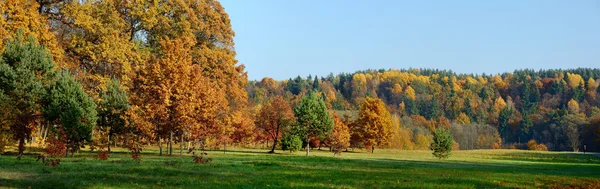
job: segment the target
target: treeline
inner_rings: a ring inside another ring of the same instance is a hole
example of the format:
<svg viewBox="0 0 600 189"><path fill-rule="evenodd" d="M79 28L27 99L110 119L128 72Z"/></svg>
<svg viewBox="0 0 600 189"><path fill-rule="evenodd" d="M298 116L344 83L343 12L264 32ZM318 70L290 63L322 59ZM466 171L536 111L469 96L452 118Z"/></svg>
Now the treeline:
<svg viewBox="0 0 600 189"><path fill-rule="evenodd" d="M462 149L505 148L527 148L526 143L531 140L546 145L549 150L565 151L582 151L585 144L587 150L600 151L600 109L599 86L600 69L580 68L576 69L554 69L534 71L529 69L519 70L509 73L490 75L458 74L451 71L427 69L389 70L369 70L352 73L330 74L325 77L297 77L282 81L265 78L260 81L250 81L247 88L249 99L254 104L261 104L277 96L282 96L293 104L297 101L298 97L310 91L317 91L329 108L350 116L350 119L356 119L356 111L367 97L381 99L392 114L395 119L399 119L401 127L395 130L396 140L392 146L403 149L426 149L431 139L431 131L438 127L450 128L457 143L455 147Z"/></svg>

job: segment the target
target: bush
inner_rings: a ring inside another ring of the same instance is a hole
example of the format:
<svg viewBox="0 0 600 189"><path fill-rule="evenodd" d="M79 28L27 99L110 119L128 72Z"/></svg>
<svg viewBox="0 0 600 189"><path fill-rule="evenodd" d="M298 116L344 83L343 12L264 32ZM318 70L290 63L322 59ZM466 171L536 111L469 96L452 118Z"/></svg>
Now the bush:
<svg viewBox="0 0 600 189"><path fill-rule="evenodd" d="M548 149L546 145L544 144L537 144L537 142L536 141L532 139L533 140L528 141L527 145L528 149L528 150L539 151L548 151Z"/></svg>
<svg viewBox="0 0 600 189"><path fill-rule="evenodd" d="M204 164L208 163L212 161L212 158L208 157L208 154L205 152L201 152L200 156L193 155L193 161L198 164Z"/></svg>
<svg viewBox="0 0 600 189"><path fill-rule="evenodd" d="M453 141L452 150L456 150L456 151L460 150L460 146L458 142L457 144L457 142Z"/></svg>
<svg viewBox="0 0 600 189"><path fill-rule="evenodd" d="M430 149L433 150L433 155L438 158L440 159L444 158L448 158L451 154L452 149L453 145L453 139L448 129L445 129L440 127L436 129L433 133L433 141L430 146Z"/></svg>
<svg viewBox="0 0 600 189"><path fill-rule="evenodd" d="M99 150L97 153L97 157L95 158L102 160L107 160L110 154L110 152L106 151L102 149L103 150Z"/></svg>
<svg viewBox="0 0 600 189"><path fill-rule="evenodd" d="M291 152L297 151L301 149L302 147L303 142L299 136L293 135L284 135L281 139L281 144L282 150L288 150Z"/></svg>

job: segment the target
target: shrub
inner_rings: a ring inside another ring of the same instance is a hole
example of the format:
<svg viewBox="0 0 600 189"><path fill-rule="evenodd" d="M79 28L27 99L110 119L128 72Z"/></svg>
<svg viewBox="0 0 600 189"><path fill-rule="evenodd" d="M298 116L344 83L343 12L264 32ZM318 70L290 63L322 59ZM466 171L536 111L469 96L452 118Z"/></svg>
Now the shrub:
<svg viewBox="0 0 600 189"><path fill-rule="evenodd" d="M106 151L102 149L101 151L100 149L97 153L99 154L97 154L97 158L101 160L107 160L109 156L110 152Z"/></svg>
<svg viewBox="0 0 600 189"><path fill-rule="evenodd" d="M53 134L55 135L47 139L46 149L46 153L38 156L36 161L42 160L42 161L44 165L54 167L59 165L60 163L60 156L61 158L65 154L67 149L66 146L66 136L62 127L60 127L57 133Z"/></svg>
<svg viewBox="0 0 600 189"><path fill-rule="evenodd" d="M460 150L460 146L459 143L458 143L454 141L453 140L452 149L453 150Z"/></svg>
<svg viewBox="0 0 600 189"><path fill-rule="evenodd" d="M204 164L208 163L212 161L212 158L208 157L208 154L205 152L200 153L200 156L198 156L194 155L193 157L193 161L198 164Z"/></svg>
<svg viewBox="0 0 600 189"><path fill-rule="evenodd" d="M282 150L288 150L291 152L297 151L301 149L302 147L303 142L298 135L284 135L281 140L281 144Z"/></svg>
<svg viewBox="0 0 600 189"><path fill-rule="evenodd" d="M444 158L448 158L451 154L452 149L453 145L453 139L448 129L445 129L440 127L436 129L433 133L433 141L430 146L430 149L433 150L433 155L438 158L440 159Z"/></svg>
<svg viewBox="0 0 600 189"><path fill-rule="evenodd" d="M527 144L528 150L539 151L548 151L548 149L546 145L544 144L538 144L535 140L531 139L533 140L529 140Z"/></svg>

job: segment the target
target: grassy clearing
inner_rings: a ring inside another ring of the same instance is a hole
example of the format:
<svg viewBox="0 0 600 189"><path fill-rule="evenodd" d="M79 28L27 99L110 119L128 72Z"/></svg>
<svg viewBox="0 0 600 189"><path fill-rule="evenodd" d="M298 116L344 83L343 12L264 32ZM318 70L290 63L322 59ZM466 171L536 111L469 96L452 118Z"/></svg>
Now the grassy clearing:
<svg viewBox="0 0 600 189"><path fill-rule="evenodd" d="M480 150L455 152L449 160L435 160L429 151L376 150L374 154L366 152L353 152L343 153L341 157L332 157L332 153L325 151L313 151L311 157L303 157L304 152L289 153L280 151L279 154L266 154L266 150L242 149L227 152L217 151L207 152L215 160L208 164L194 164L190 156L157 157L156 148L146 150L141 163L133 162L124 151L113 153L107 161L96 160L93 153L80 153L76 158L64 158L59 167L45 167L31 155L18 162L14 156L0 155L0 187L33 188L263 188L267 187L328 188L483 188L514 187L525 188L600 187L600 156L554 152L535 152L515 150Z"/></svg>

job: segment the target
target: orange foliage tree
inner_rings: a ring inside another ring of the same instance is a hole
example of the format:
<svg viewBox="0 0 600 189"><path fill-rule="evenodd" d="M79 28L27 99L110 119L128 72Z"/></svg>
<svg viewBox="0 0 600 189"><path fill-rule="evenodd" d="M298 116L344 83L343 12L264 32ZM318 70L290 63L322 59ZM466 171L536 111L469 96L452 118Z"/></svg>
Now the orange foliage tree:
<svg viewBox="0 0 600 189"><path fill-rule="evenodd" d="M334 114L333 116L334 120L334 126L332 135L330 137L331 146L332 150L335 154L333 155L341 153L342 150L348 148L350 145L350 134L347 122L340 119L338 115Z"/></svg>
<svg viewBox="0 0 600 189"><path fill-rule="evenodd" d="M289 126L293 125L295 119L293 111L291 106L282 96L277 96L264 104L257 115L255 125L263 131L273 143L272 150L268 153L274 153L277 143L283 132L287 131Z"/></svg>

